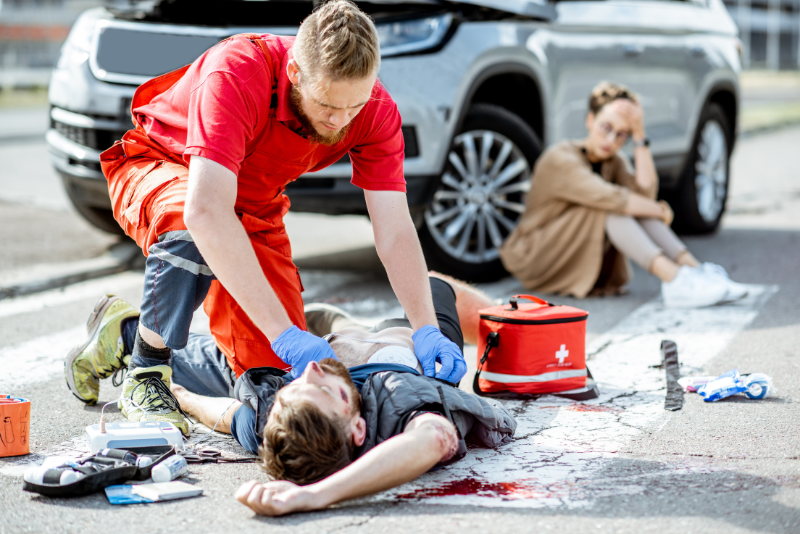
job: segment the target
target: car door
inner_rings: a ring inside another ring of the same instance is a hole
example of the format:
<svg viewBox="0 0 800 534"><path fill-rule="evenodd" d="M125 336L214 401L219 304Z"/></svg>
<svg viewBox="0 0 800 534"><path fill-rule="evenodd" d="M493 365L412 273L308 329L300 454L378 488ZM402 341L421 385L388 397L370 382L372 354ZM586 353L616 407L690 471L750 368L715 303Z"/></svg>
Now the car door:
<svg viewBox="0 0 800 534"><path fill-rule="evenodd" d="M550 142L581 137L585 134L585 118L590 91L601 79L625 84L640 95L645 114L647 132L658 164L666 170L678 164L690 141L690 119L698 92L699 76L691 66L692 55L687 44L692 33L697 30L697 13L704 8L704 2L697 0L624 0L577 1L565 0L556 3L557 17L551 26L547 43L543 43L549 60L553 91L549 112Z"/></svg>

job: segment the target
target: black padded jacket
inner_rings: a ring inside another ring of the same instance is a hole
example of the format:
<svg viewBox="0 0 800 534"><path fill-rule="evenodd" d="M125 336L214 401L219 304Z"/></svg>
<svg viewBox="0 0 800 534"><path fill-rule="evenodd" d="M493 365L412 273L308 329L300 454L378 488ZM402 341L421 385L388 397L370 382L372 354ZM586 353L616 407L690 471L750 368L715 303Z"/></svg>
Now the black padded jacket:
<svg viewBox="0 0 800 534"><path fill-rule="evenodd" d="M362 400L362 415L366 422L366 440L356 451L357 458L387 439L402 433L407 423L419 412L436 412L448 416L468 443L493 448L512 441L517 423L500 401L474 395L414 372L379 371L370 375L361 390ZM256 413L256 434L260 437L273 404L275 393L289 382L282 377L287 374L276 368L252 368L242 374L235 384L234 395L238 400L254 409Z"/></svg>

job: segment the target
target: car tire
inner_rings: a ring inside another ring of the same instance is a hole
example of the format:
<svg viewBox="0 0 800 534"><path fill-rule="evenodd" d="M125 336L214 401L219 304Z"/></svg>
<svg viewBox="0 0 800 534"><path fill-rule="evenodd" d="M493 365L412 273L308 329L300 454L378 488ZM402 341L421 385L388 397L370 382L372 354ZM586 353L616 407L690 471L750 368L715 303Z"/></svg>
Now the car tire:
<svg viewBox="0 0 800 534"><path fill-rule="evenodd" d="M733 135L728 119L721 107L713 102L704 107L695 135L693 145L682 174L677 191L672 200L675 214L674 229L680 233L693 234L710 233L717 229L724 211L728 193L731 150Z"/></svg>
<svg viewBox="0 0 800 534"><path fill-rule="evenodd" d="M84 202L80 190L76 191L76 186L65 181L64 186L70 200L78 213L88 222L95 227L101 230L114 235L125 235L123 230L114 218L111 210L88 205Z"/></svg>
<svg viewBox="0 0 800 534"><path fill-rule="evenodd" d="M507 275L499 258L498 250L515 226L524 211L526 195L529 189L533 166L542 151L541 143L535 132L521 118L500 106L481 103L470 106L459 133L453 138L444 171L425 210L419 234L428 267L461 279L474 282L492 281Z"/></svg>

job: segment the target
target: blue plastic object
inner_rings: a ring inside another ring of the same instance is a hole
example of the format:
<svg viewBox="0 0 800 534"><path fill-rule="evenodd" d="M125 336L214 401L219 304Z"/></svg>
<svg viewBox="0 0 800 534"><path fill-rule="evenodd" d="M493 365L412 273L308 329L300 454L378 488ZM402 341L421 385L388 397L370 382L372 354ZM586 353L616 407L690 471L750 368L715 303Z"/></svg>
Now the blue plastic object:
<svg viewBox="0 0 800 534"><path fill-rule="evenodd" d="M113 485L105 488L105 492L110 504L126 504L149 503L154 502L153 500L147 499L136 494L132 493L133 485Z"/></svg>
<svg viewBox="0 0 800 534"><path fill-rule="evenodd" d="M713 402L740 393L747 391L748 388L742 380L736 368L721 375L697 389L698 394L702 396L705 402Z"/></svg>

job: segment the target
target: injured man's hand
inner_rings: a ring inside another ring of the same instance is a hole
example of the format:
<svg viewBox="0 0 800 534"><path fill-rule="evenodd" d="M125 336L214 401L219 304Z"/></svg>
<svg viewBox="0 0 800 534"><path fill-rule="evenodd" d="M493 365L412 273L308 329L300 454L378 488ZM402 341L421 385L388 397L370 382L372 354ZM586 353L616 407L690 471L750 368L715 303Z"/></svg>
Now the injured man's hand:
<svg viewBox="0 0 800 534"><path fill-rule="evenodd" d="M275 481L261 484L253 479L240 487L235 494L235 498L258 514L268 516L279 516L294 512L315 510L323 507L318 504L318 496L306 486L300 486L287 481Z"/></svg>
<svg viewBox="0 0 800 534"><path fill-rule="evenodd" d="M285 481L277 481L261 484L251 481L240 487L234 497L260 515L277 516L295 512L322 509L334 503L365 496L395 487L415 479L437 464L452 459L458 448L458 434L453 424L444 417L433 413L423 413L411 421L402 433L381 443L343 469L318 482L303 486Z"/></svg>

